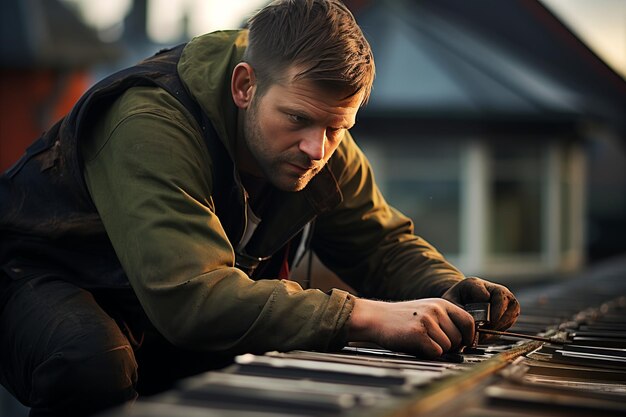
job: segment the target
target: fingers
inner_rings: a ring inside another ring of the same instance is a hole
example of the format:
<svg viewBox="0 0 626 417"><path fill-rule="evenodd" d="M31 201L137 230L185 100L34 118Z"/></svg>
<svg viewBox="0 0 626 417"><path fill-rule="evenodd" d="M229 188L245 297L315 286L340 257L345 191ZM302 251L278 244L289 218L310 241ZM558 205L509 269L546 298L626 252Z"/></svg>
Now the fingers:
<svg viewBox="0 0 626 417"><path fill-rule="evenodd" d="M441 297L461 307L467 303L476 302L489 302L491 295L485 285L486 281L478 278L470 277L472 278L467 278L457 283L448 289Z"/></svg>
<svg viewBox="0 0 626 417"><path fill-rule="evenodd" d="M488 287L487 289L487 284L492 284L487 281L474 277L470 277L460 282L464 285L460 285L461 297L464 305L471 302L486 302L490 301L492 294Z"/></svg>
<svg viewBox="0 0 626 417"><path fill-rule="evenodd" d="M430 341L422 342L422 349L424 353L431 357L436 357L446 352L459 349L462 345L469 345L473 339L474 329L474 325L472 317L467 312L453 304L439 299L439 303L428 313L419 319L426 330L426 334Z"/></svg>
<svg viewBox="0 0 626 417"><path fill-rule="evenodd" d="M442 354L451 350L453 346L457 346L457 344L460 340L460 337L453 335L454 331L450 331L450 329L446 329L449 331L444 331L441 323L433 323L427 327L427 335L437 346L436 356L440 356ZM452 341L456 338L456 343ZM450 327L449 325L444 327Z"/></svg>
<svg viewBox="0 0 626 417"><path fill-rule="evenodd" d="M392 303L362 299L356 303L348 324L348 337L350 341L370 341L388 349L410 353L429 358L435 358L446 352L457 350L462 346L471 344L474 337L474 323L471 315L451 302L438 298Z"/></svg>
<svg viewBox="0 0 626 417"><path fill-rule="evenodd" d="M462 309L457 307L456 309L450 309L449 314L450 318L454 324L456 329L460 332L461 336L461 342L456 346L467 346L471 345L474 339L475 335L475 329L474 320L472 316L466 311Z"/></svg>
<svg viewBox="0 0 626 417"><path fill-rule="evenodd" d="M491 295L491 324L489 327L499 330L505 330L513 324L519 314L520 309L518 301L512 293L505 287L500 285L488 283L487 286Z"/></svg>
<svg viewBox="0 0 626 417"><path fill-rule="evenodd" d="M490 313L491 317L491 323L495 324L494 328L495 327L499 327L498 325L500 322L508 307L508 298L504 287L501 287L493 285L491 289L491 309Z"/></svg>
<svg viewBox="0 0 626 417"><path fill-rule="evenodd" d="M515 321L519 315L520 307L518 302L513 294L504 286L474 277L471 277L459 282L451 287L442 297L450 301L463 305L470 303L483 302L490 302L491 306L491 314L489 327L499 330L504 330L510 327Z"/></svg>
<svg viewBox="0 0 626 417"><path fill-rule="evenodd" d="M411 349L406 350L407 354L408 353L414 354L416 356L431 359L437 358L446 352L439 343L437 343L430 335L426 337L418 343L414 345Z"/></svg>
<svg viewBox="0 0 626 417"><path fill-rule="evenodd" d="M505 330L512 326L516 321L520 314L521 310L520 305L517 299L513 295L512 299L510 299L506 310L502 317L502 324L499 328L499 330Z"/></svg>

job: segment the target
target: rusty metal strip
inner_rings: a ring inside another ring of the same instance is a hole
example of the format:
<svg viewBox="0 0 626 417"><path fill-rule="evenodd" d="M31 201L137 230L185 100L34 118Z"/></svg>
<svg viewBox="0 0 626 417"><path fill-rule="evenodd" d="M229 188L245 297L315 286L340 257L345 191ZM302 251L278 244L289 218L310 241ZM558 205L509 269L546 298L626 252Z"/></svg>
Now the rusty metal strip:
<svg viewBox="0 0 626 417"><path fill-rule="evenodd" d="M533 351L541 347L544 343L537 341L530 341L519 346L498 354L463 372L458 374L449 376L431 384L404 405L395 410L390 414L386 414L386 417L400 417L421 416L440 407L445 403L452 401L461 393L475 386L481 381L499 371L508 365L516 358Z"/></svg>

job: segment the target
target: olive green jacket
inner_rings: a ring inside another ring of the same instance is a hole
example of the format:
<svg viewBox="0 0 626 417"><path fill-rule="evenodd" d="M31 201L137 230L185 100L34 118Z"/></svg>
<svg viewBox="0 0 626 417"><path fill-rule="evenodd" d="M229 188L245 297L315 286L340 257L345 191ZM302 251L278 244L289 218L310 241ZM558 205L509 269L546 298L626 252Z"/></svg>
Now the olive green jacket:
<svg viewBox="0 0 626 417"><path fill-rule="evenodd" d="M297 283L270 276L252 279L235 266L235 242L226 235L224 224L235 221L244 224L245 208L237 207L220 218L216 213L213 189L216 175L228 175L239 188L238 173L212 173L216 161L204 142L196 121L176 99L157 87L134 87L121 96L98 121L90 138L82 143L86 183L119 259L146 313L158 330L175 344L189 348L234 353L300 349L335 349L346 344L346 324L354 305L354 297L340 289L325 293L315 289L303 290ZM374 181L369 162L348 133L326 167L301 193L278 193L272 210L266 213L256 233L254 255L269 255L293 236L295 223L299 231L312 217L316 219L311 245L323 262L363 296L393 300L438 296L462 278L461 274L424 240L414 235L411 222L385 202ZM178 71L184 85L208 117L228 152L232 155L237 128L237 110L230 95L230 76L235 65L240 62L247 40L247 31L213 33L193 39L185 48L178 65Z"/></svg>

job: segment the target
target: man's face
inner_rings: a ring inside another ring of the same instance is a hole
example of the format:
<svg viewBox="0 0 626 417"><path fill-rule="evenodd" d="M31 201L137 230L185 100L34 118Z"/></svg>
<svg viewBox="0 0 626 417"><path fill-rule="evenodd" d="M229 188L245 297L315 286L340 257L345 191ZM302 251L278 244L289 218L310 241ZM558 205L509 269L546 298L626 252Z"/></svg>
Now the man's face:
<svg viewBox="0 0 626 417"><path fill-rule="evenodd" d="M301 191L317 173L322 169L339 145L347 129L353 126L362 98L361 92L347 98L342 94L321 89L308 80L290 81L271 85L260 98L254 97L243 118L243 133L247 157L243 159L241 168L254 175L263 177L279 189L286 191Z"/></svg>

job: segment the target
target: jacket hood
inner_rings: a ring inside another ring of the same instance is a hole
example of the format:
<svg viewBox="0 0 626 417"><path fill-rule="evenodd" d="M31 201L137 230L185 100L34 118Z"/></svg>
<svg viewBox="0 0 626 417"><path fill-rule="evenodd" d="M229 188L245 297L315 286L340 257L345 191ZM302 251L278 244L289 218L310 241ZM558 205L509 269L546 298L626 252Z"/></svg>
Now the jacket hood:
<svg viewBox="0 0 626 417"><path fill-rule="evenodd" d="M241 61L248 42L248 30L233 30L214 32L194 38L185 46L178 64L178 73L184 85L205 113L213 125L218 135L230 154L234 155L234 145L237 132L237 108L233 102L230 90L230 85L232 70Z"/></svg>

